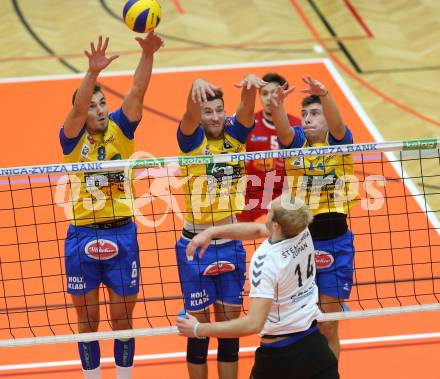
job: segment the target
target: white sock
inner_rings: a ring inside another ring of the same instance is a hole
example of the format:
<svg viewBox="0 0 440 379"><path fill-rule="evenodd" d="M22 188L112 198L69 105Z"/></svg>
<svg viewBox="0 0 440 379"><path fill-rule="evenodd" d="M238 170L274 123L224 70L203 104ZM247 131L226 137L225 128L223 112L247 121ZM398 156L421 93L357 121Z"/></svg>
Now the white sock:
<svg viewBox="0 0 440 379"><path fill-rule="evenodd" d="M117 374L117 379L131 379L132 377L132 372L133 366L127 367L121 367L117 365L114 366L116 366Z"/></svg>
<svg viewBox="0 0 440 379"><path fill-rule="evenodd" d="M98 365L98 367L92 370L83 370L84 376L85 379L100 379L100 368Z"/></svg>

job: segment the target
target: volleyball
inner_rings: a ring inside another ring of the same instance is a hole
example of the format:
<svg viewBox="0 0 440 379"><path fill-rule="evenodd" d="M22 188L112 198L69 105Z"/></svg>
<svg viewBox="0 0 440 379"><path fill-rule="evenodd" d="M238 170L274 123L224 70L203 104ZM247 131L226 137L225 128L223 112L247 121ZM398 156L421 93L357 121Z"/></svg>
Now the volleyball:
<svg viewBox="0 0 440 379"><path fill-rule="evenodd" d="M157 0L128 0L123 9L123 19L126 25L132 30L139 33L147 33L152 31L159 25L162 14L161 6Z"/></svg>

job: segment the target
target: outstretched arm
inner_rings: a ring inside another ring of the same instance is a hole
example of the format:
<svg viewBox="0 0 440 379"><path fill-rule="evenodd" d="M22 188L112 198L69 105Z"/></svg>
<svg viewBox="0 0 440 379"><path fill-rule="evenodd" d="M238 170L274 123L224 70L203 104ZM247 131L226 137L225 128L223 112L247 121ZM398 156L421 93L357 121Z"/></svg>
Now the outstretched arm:
<svg viewBox="0 0 440 379"><path fill-rule="evenodd" d="M197 249L200 248L199 257L202 257L205 251L208 247L211 241L216 238L219 239L251 240L269 236L270 234L265 224L249 222L251 223L240 223L217 226L211 227L196 235L187 246L186 254L188 259L192 260Z"/></svg>
<svg viewBox="0 0 440 379"><path fill-rule="evenodd" d="M312 95L320 96L323 112L327 122L329 131L332 136L337 140L341 141L344 137L346 132L346 128L344 124L338 108L330 95L328 90L323 84L316 80L309 77L303 77L302 79L305 83L309 85L309 89L302 90L302 92Z"/></svg>
<svg viewBox="0 0 440 379"><path fill-rule="evenodd" d="M239 122L246 127L249 128L253 126L254 122L255 105L257 89L258 89L268 84L260 78L252 74L248 74L240 83L236 84L236 88L242 88L241 97L241 101L236 113L236 117Z"/></svg>
<svg viewBox="0 0 440 379"><path fill-rule="evenodd" d="M207 95L215 96L214 90L220 90L220 86L214 85L202 79L198 79L193 82L190 91L188 95L187 102L186 111L183 117L180 125L180 129L183 134L188 136L192 135L200 124L201 114L201 110L200 108L202 103L207 101Z"/></svg>
<svg viewBox="0 0 440 379"><path fill-rule="evenodd" d="M119 57L116 55L109 57L106 56L106 50L108 46L109 39L107 36L103 44L102 36L99 36L98 43L96 48L93 42L90 43L91 51L84 51L89 61L89 68L78 89L72 109L66 118L63 125L64 135L68 138L74 138L78 136L86 121L91 100L93 93L93 89L100 72L108 66L114 60Z"/></svg>
<svg viewBox="0 0 440 379"><path fill-rule="evenodd" d="M206 337L213 336L221 338L234 338L259 333L262 329L270 311L273 299L263 298L251 298L247 315L241 318L231 320L222 322L208 323L199 323L195 317L187 314L186 318L178 317L176 324L179 331L179 335L190 337Z"/></svg>
<svg viewBox="0 0 440 379"><path fill-rule="evenodd" d="M142 54L139 62L134 74L132 86L125 98L122 107L124 113L130 121L139 121L142 116L143 103L145 94L151 77L154 57L154 53L164 45L164 40L154 32L151 32L144 38L137 37L136 39L142 49Z"/></svg>
<svg viewBox="0 0 440 379"><path fill-rule="evenodd" d="M273 122L275 126L278 138L282 145L286 147L290 147L295 137L295 132L294 128L290 124L287 114L284 107L284 99L291 93L295 90L295 87L292 87L286 90L281 86L275 90L271 97L270 101L270 105L272 116Z"/></svg>

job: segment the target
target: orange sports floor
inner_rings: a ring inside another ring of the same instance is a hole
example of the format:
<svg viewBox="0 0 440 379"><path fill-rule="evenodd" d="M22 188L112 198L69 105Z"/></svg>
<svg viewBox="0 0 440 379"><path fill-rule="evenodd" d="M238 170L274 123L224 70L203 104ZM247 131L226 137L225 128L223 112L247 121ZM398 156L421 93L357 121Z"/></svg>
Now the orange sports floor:
<svg viewBox="0 0 440 379"><path fill-rule="evenodd" d="M136 136L136 148L156 156L175 156L178 152L175 134L178 120L183 113L188 89L195 78L202 76L213 83L222 85L228 113L234 113L241 93L233 87L248 71L261 75L269 71L277 71L302 88L299 78L303 75L314 76L326 84L340 107L344 120L352 129L356 142L373 142L377 136L355 105L328 61L318 60L306 62L277 63L244 67L245 65L211 69L165 70L154 73L145 101L146 110ZM398 180L389 180L382 192L388 197L387 206L366 216L364 211L354 207L351 228L360 236L356 240L356 281L366 283L373 281L398 281L410 277L439 276L440 270L440 260L439 235L423 214L418 204ZM340 322L343 343L340 362L341 377L349 379L384 378L419 378L432 379L440 377L436 361L440 341L438 313L423 313ZM55 231L17 229L20 236L12 236L10 213L0 213L0 256L2 262L0 297L0 339L12 338L6 328L8 323L18 336L31 336L29 330L16 330L24 322L30 322L39 335L51 333L46 327L38 325L64 323L67 315L74 326L73 312L60 310L49 312L19 313L9 319L4 313L5 308L62 303L64 299L62 292L60 243L41 245L36 260L32 260L34 239ZM58 140L59 129L70 107L71 95L81 79L54 78L50 80L43 79L0 83L0 90L3 118L1 167L56 163L61 162L61 150ZM0 357L0 376L15 378L81 378L80 365L67 362L78 359L75 343L21 348L4 348ZM140 234L143 286L141 297L149 298L178 295L177 271L174 266L173 245L177 233L167 231L172 224L177 231L181 222L169 219L158 230L158 235ZM142 338L137 339L136 354L140 356L133 378L169 378L186 376L184 357L176 353L185 351L185 338L170 336ZM351 309L370 308L438 302L439 282L433 280L417 285L405 283L386 285L366 284L354 290L349 303ZM182 304L178 299L163 303L154 301L137 305L136 314L141 317L147 313L155 326L169 326L168 319L154 315L175 315ZM35 273L45 275L44 288L55 292L51 297L27 296L41 284L38 278L29 279L22 285L14 279L20 266L12 263L20 254L27 267L20 267L29 278ZM358 175L362 177L369 173L381 173L389 179L400 178L390 163L372 159ZM102 77L100 83L119 93L126 93L132 81L128 75ZM240 378L247 378L253 361L252 353L243 353L240 363ZM299 91L287 100L290 113L299 114L301 96ZM24 239L29 238L30 249L1 246L17 238L22 245ZM101 342L102 357L112 357L113 341ZM106 91L111 110L120 105L122 99ZM103 378L115 377L112 363L103 363ZM242 338L241 347L257 346L258 338ZM25 190L22 195L14 195L15 205L30 202ZM215 357L210 358L210 378L216 378ZM391 336L388 342L377 340L357 341L353 339L382 337ZM56 333L68 334L68 327L63 325L53 328ZM10 194L0 192L0 203L10 202ZM33 217L47 217L46 210L34 210ZM392 197L407 192L404 205ZM61 222L56 231L61 239L66 225ZM6 366L43 363L31 368ZM435 338L410 335L437 333ZM18 216L27 221L30 215L25 212ZM140 182L137 189L145 192L147 188ZM49 368L47 362L64 362ZM146 327L145 318L140 321L138 327ZM44 258L44 267L40 267L38 258ZM61 210L57 210L56 220L60 220ZM160 280L167 282L164 286L156 284ZM169 354L161 358L151 354ZM165 205L158 203L156 211ZM153 267L159 261L162 268ZM401 214L402 207L406 207L406 213ZM52 281L49 274L57 274Z"/></svg>

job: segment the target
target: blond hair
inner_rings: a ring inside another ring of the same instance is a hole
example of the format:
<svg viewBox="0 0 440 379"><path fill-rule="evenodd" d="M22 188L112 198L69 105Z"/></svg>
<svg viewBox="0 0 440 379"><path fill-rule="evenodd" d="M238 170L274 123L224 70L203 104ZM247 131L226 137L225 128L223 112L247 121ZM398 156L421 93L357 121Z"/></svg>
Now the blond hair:
<svg viewBox="0 0 440 379"><path fill-rule="evenodd" d="M271 208L273 212L272 221L277 222L280 226L283 237L288 238L292 238L297 235L310 225L309 224L313 221L313 216L305 203L301 200L292 196L291 194L285 193L272 202Z"/></svg>

